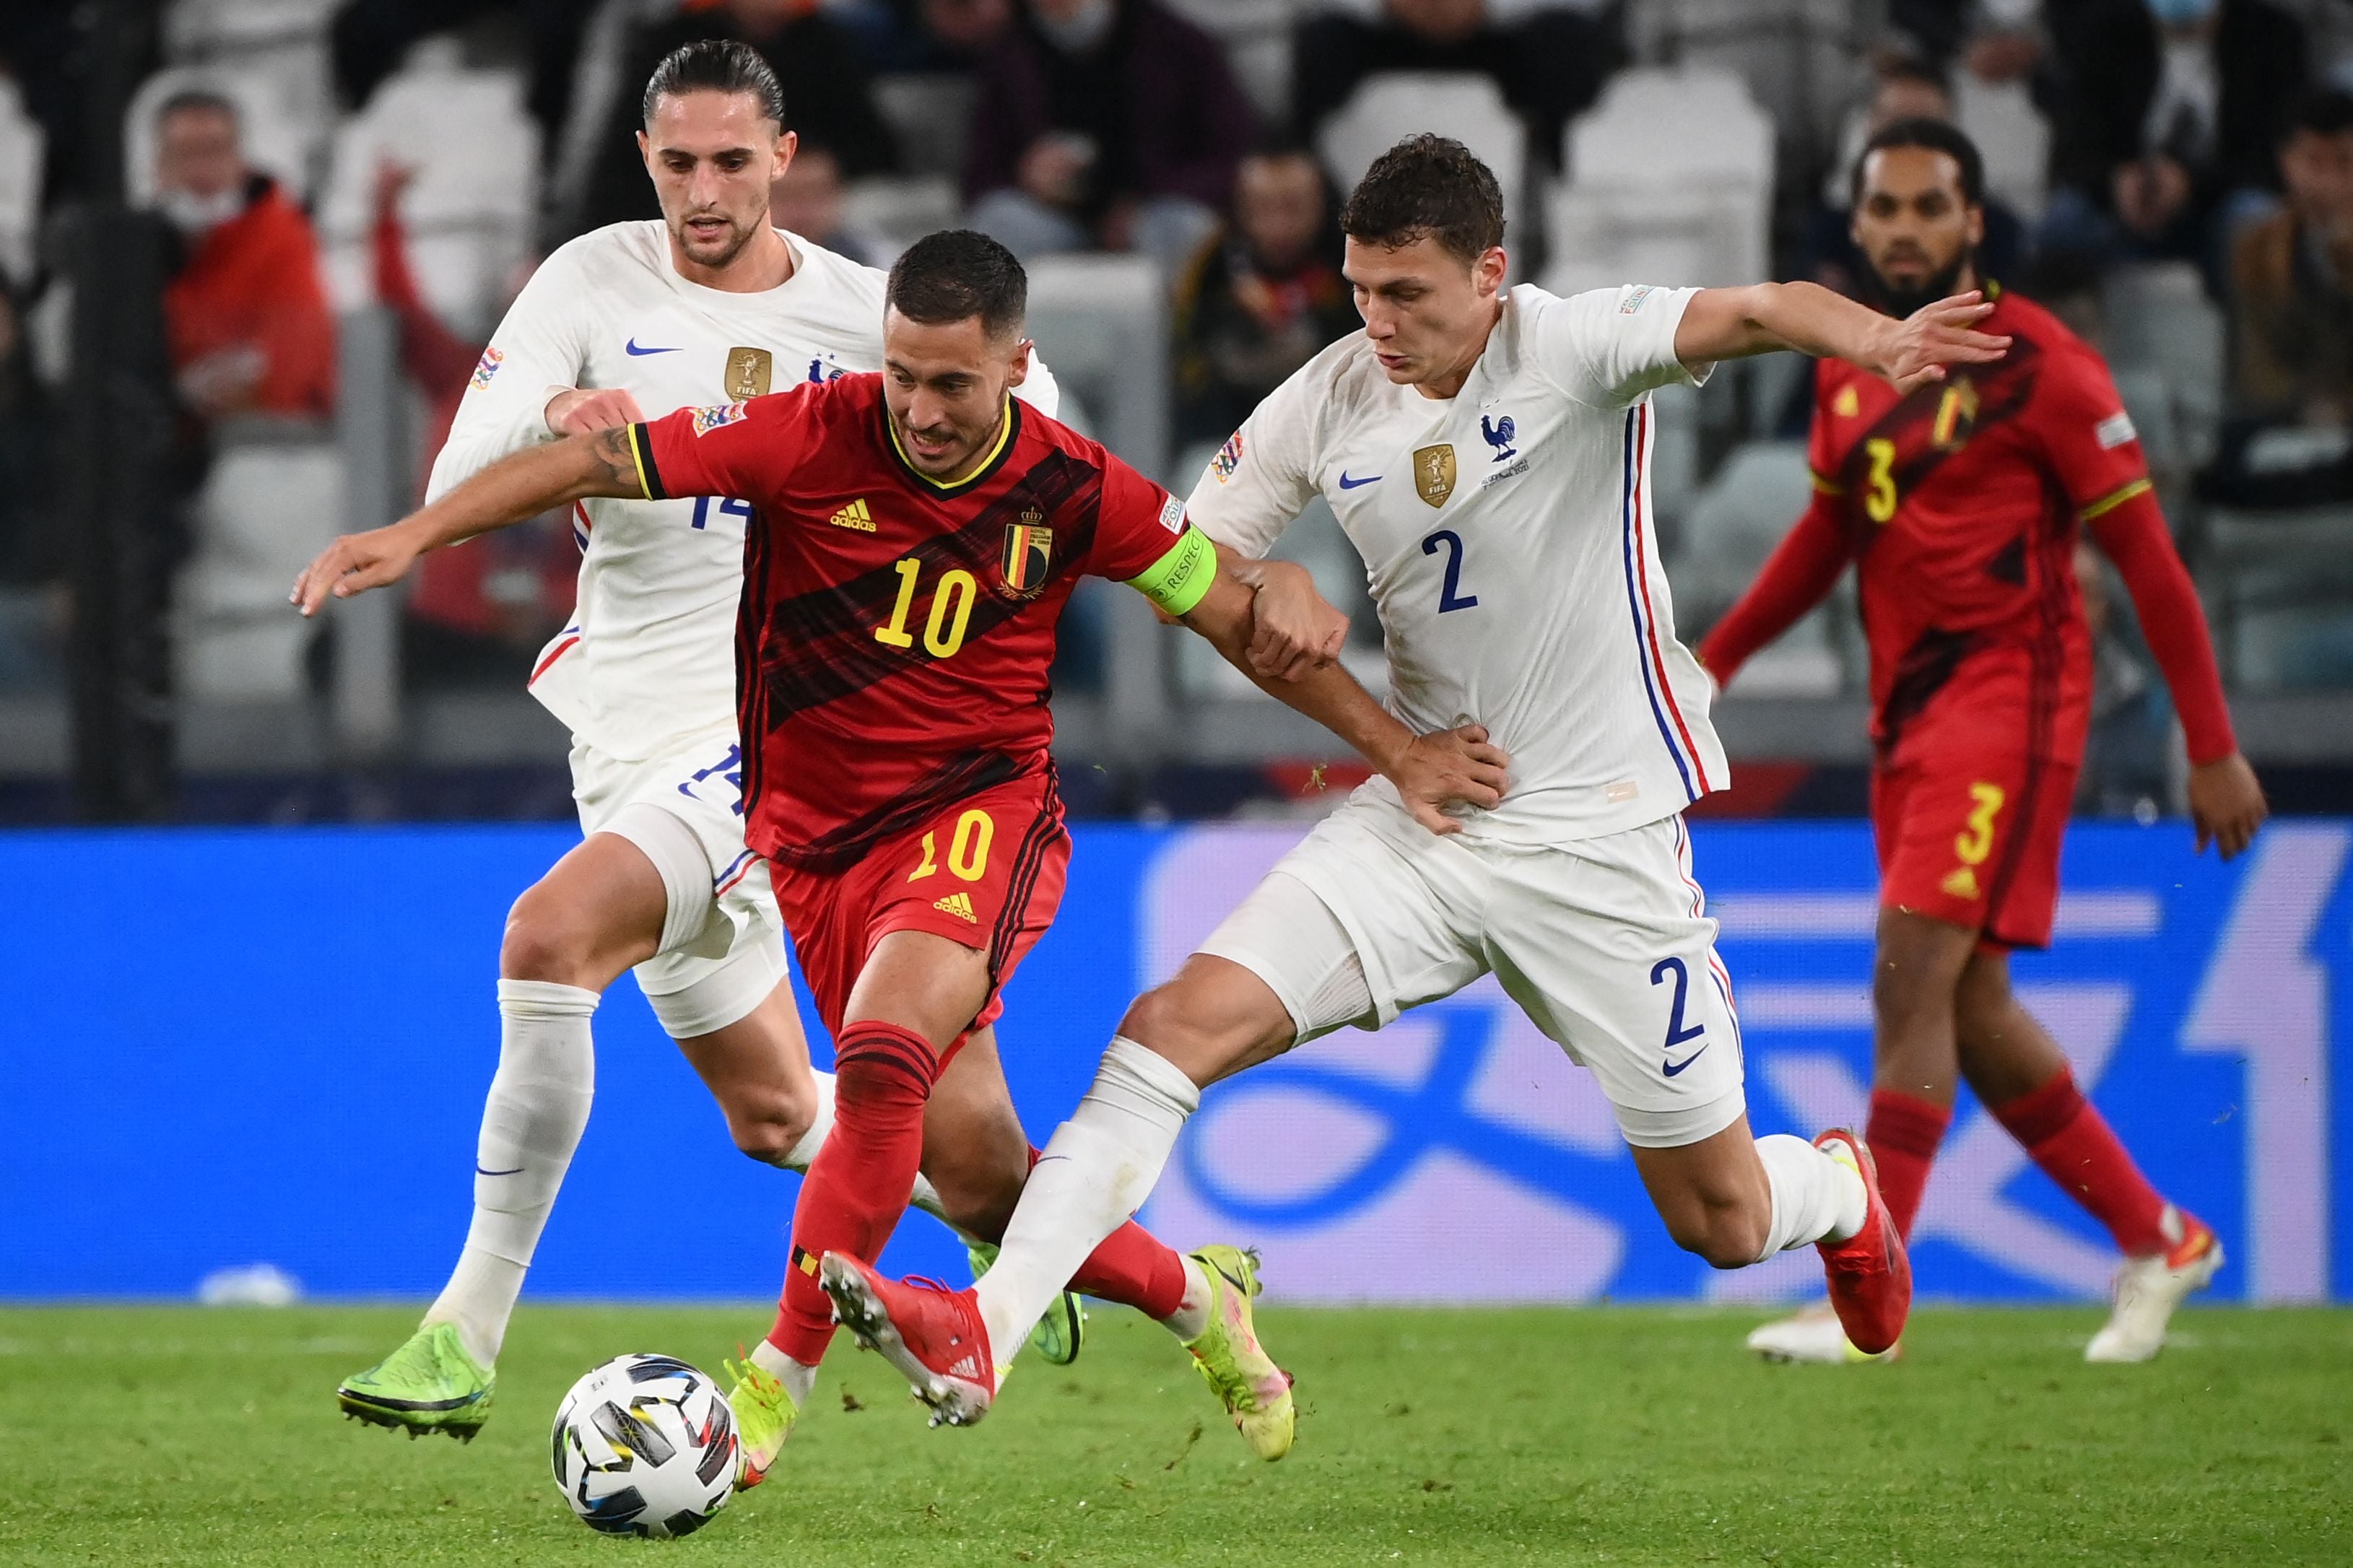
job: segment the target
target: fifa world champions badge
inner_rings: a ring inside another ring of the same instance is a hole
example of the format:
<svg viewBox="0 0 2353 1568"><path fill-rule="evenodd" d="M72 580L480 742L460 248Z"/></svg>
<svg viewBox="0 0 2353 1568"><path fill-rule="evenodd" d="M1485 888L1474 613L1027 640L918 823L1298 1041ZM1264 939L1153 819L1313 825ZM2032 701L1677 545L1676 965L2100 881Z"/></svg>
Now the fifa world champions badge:
<svg viewBox="0 0 2353 1568"><path fill-rule="evenodd" d="M723 381L724 395L730 399L738 402L767 395L772 389L774 364L771 350L736 345L729 350Z"/></svg>

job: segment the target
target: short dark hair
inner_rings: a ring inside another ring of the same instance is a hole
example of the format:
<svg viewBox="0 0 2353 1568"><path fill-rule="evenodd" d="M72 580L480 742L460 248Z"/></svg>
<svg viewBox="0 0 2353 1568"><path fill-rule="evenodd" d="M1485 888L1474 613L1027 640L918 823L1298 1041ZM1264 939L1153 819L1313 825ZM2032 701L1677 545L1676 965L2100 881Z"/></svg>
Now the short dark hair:
<svg viewBox="0 0 2353 1568"><path fill-rule="evenodd" d="M1505 228L1501 188L1493 172L1461 142L1424 132L1399 142L1376 160L1349 197L1339 218L1344 234L1361 242L1395 249L1429 236L1451 256L1471 263L1502 242Z"/></svg>
<svg viewBox="0 0 2353 1568"><path fill-rule="evenodd" d="M186 88L173 92L164 98L155 110L153 122L158 129L173 115L187 112L216 113L226 118L235 126L241 127L242 117L235 102L224 93L210 89Z"/></svg>
<svg viewBox="0 0 2353 1568"><path fill-rule="evenodd" d="M2307 90L2295 101L2283 127L2283 141L2301 132L2330 137L2353 131L2353 95L2341 89L2324 86Z"/></svg>
<svg viewBox="0 0 2353 1568"><path fill-rule="evenodd" d="M736 40L702 39L681 46L657 64L646 85L642 104L642 121L651 125L659 98L705 90L728 94L749 93L758 100L763 114L782 127L786 124L786 100L779 79L766 60L752 46Z"/></svg>
<svg viewBox="0 0 2353 1568"><path fill-rule="evenodd" d="M1893 121L1871 136L1856 160L1851 177L1850 201L1860 204L1865 167L1873 153L1898 149L1921 149L1943 153L1952 158L1957 167L1962 195L1967 205L1981 205L1984 199L1984 167L1982 156L1973 141L1962 131L1947 121L1926 118L1912 118Z"/></svg>
<svg viewBox="0 0 2353 1568"><path fill-rule="evenodd" d="M1019 331L1026 315L1027 273L1014 253L991 237L968 228L937 231L918 240L903 253L891 269L886 287L886 304L910 321L928 325L950 324L977 316L991 339Z"/></svg>

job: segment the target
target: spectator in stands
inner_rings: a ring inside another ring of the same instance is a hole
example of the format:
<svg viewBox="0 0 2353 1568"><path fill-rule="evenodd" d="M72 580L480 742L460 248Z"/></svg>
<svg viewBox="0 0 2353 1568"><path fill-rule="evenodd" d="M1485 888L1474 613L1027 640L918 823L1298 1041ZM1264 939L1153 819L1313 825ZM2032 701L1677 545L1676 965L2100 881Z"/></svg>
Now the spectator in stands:
<svg viewBox="0 0 2353 1568"><path fill-rule="evenodd" d="M168 97L156 114L156 205L181 235L185 255L166 289L164 303L170 351L182 400L205 420L245 413L323 417L332 411L334 384L334 328L322 283L316 241L306 216L274 182L245 163L235 106L218 94L192 90Z"/></svg>
<svg viewBox="0 0 2353 1568"><path fill-rule="evenodd" d="M1343 108L1366 77L1390 72L1467 73L1493 78L1509 105L1528 121L1534 149L1548 163L1556 160L1566 124L1593 102L1609 74L1624 61L1625 52L1615 7L1579 10L1543 4L1543 0L1324 0L1324 8L1301 21L1293 35L1292 110L1294 126L1311 143L1328 117Z"/></svg>
<svg viewBox="0 0 2353 1568"><path fill-rule="evenodd" d="M1012 23L1012 0L885 0L881 4L844 6L841 19L858 34L866 57L878 72L936 73L969 70L976 67Z"/></svg>
<svg viewBox="0 0 2353 1568"><path fill-rule="evenodd" d="M829 149L819 146L799 148L770 187L770 221L776 226L850 259L870 266L887 266L892 258L880 240L844 226L845 185L839 163Z"/></svg>
<svg viewBox="0 0 2353 1568"><path fill-rule="evenodd" d="M2231 405L2235 416L2339 427L2353 422L2353 96L2334 89L2314 92L2301 103L2278 153L2287 198L2284 209L2243 231L2233 248L2231 299L2232 326Z"/></svg>
<svg viewBox="0 0 2353 1568"><path fill-rule="evenodd" d="M638 93L659 62L682 45L703 38L736 39L753 46L776 71L785 89L789 125L803 149L824 148L832 153L845 175L853 179L893 172L899 164L895 141L874 100L870 78L850 33L807 0L701 0L676 15L640 27L624 56L629 63L589 179L579 226L584 230L619 221L657 217L660 212L638 145L643 110Z"/></svg>
<svg viewBox="0 0 2353 1568"><path fill-rule="evenodd" d="M1270 393L1318 351L1361 326L1349 285L1335 265L1341 247L1322 170L1311 153L1294 144L1274 144L1250 153L1239 167L1231 217L1223 231L1201 250L1180 279L1174 301L1178 435L1185 442L1220 441Z"/></svg>
<svg viewBox="0 0 2353 1568"><path fill-rule="evenodd" d="M968 142L965 187L973 223L1024 257L1097 247L1144 252L1173 275L1214 228L1230 195L1235 166L1255 137L1256 115L1238 86L1216 41L1156 0L1029 0L1020 18L984 59Z"/></svg>
<svg viewBox="0 0 2353 1568"><path fill-rule="evenodd" d="M1858 164L1861 149L1871 135L1895 121L1919 119L1954 123L1954 102L1948 80L1936 68L1898 57L1882 63L1874 76L1873 92L1863 113L1849 131L1849 144L1824 185L1822 197L1810 219L1799 274L1844 293L1853 294L1869 273L1852 237L1852 193L1847 174ZM2005 205L1990 197L1984 202L1985 237L1977 253L1982 273L2000 279L2014 279L2026 258L2026 235L2023 224Z"/></svg>
<svg viewBox="0 0 2353 1568"><path fill-rule="evenodd" d="M2061 82L2054 126L2052 195L2040 242L2046 247L2129 258L2174 258L2196 260L2218 279L2232 229L2265 206L2277 181L2274 153L2280 124L2306 80L2306 42L2301 23L2268 0L2073 0L2045 7Z"/></svg>

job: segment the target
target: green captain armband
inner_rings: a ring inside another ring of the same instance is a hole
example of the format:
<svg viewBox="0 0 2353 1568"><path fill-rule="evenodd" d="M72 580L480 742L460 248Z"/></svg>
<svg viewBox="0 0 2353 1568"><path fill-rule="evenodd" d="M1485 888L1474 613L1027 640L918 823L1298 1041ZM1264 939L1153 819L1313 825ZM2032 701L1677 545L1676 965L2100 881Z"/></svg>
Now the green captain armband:
<svg viewBox="0 0 2353 1568"><path fill-rule="evenodd" d="M1199 529L1188 526L1175 544L1149 568L1126 582L1170 616L1181 617L1198 605L1215 581L1217 562L1215 546Z"/></svg>

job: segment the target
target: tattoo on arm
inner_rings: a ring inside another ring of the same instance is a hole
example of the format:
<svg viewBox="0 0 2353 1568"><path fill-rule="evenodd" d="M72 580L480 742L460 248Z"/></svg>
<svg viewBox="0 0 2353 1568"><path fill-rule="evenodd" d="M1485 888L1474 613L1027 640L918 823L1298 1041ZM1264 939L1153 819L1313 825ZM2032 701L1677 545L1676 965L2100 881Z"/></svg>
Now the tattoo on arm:
<svg viewBox="0 0 2353 1568"><path fill-rule="evenodd" d="M606 429L594 437L591 451L599 467L599 479L622 487L620 494L637 490L640 484L638 469L632 446L631 429L627 425Z"/></svg>

